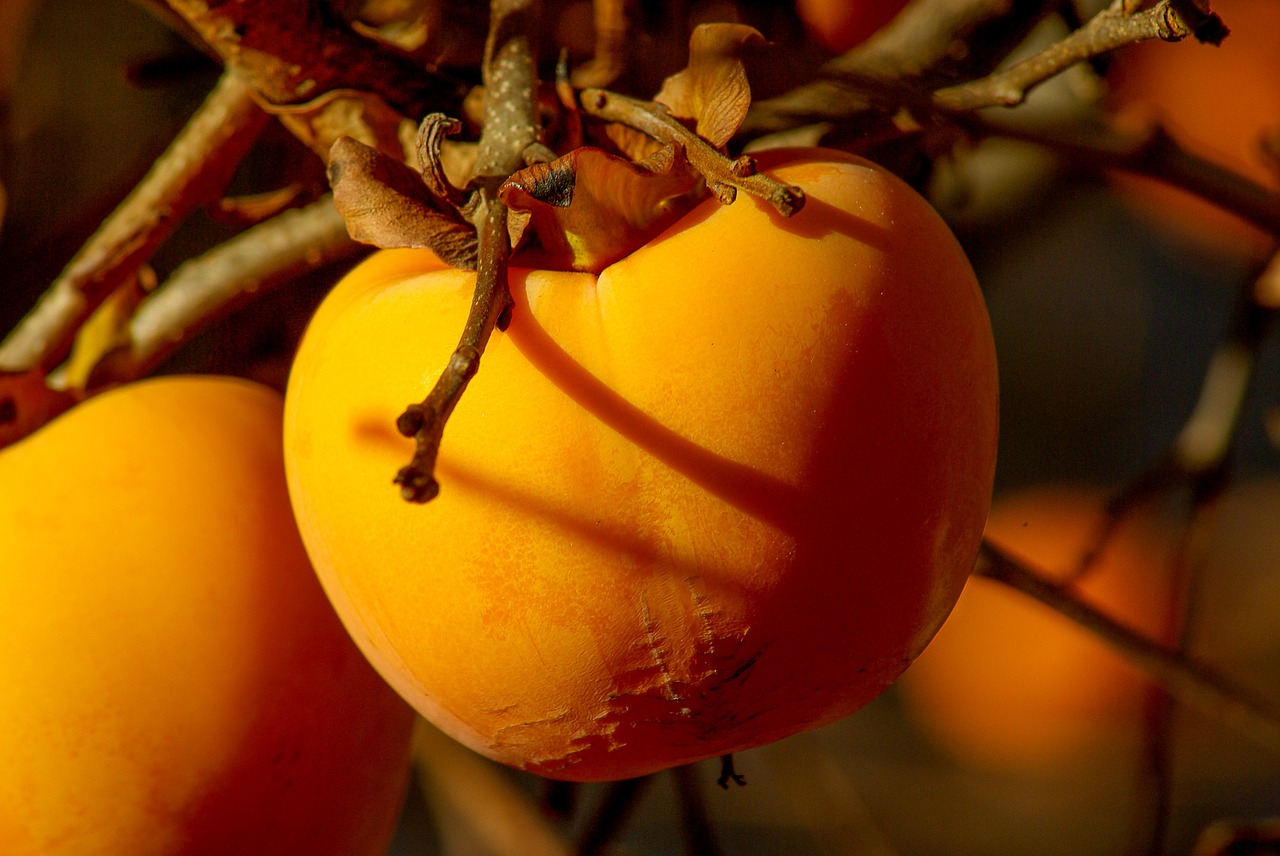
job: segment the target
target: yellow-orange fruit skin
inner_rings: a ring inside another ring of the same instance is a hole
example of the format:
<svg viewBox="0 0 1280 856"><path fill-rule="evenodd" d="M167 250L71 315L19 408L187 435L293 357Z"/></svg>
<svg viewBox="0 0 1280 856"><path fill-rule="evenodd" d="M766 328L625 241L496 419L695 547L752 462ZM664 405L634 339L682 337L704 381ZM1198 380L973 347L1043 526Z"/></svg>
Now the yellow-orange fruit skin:
<svg viewBox="0 0 1280 856"><path fill-rule="evenodd" d="M0 847L5 856L128 856L383 854L389 841L407 780L412 711L372 670L346 635L315 579L293 522L284 483L280 433L282 406L280 394L246 382L221 378L175 378L134 383L91 399L0 454Z"/></svg>
<svg viewBox="0 0 1280 856"><path fill-rule="evenodd" d="M459 740L505 763L554 777L583 780L624 778L760 744L843 717L881 692L922 648L948 613L972 565L989 501L997 433L995 358L985 309L970 267L951 234L923 200L881 168L829 152L795 152L775 174L809 193L804 211L786 221L743 193L729 207L707 202L659 237L598 275L514 270L512 324L492 339L477 374L447 425L437 469L442 493L424 508L404 503L389 481L412 449L393 427L402 407L423 397L459 339L475 278L415 250L379 253L347 277L319 309L297 355L286 404L286 459L295 511L313 561L336 608L371 661L418 710Z"/></svg>

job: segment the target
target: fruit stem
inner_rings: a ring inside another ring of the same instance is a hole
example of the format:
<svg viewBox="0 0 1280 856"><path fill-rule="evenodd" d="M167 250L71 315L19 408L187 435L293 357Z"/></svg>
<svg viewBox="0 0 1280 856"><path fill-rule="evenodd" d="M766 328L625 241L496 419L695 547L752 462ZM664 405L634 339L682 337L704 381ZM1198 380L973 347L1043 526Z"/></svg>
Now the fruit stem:
<svg viewBox="0 0 1280 856"><path fill-rule="evenodd" d="M494 329L505 329L512 302L507 283L507 261L510 253L506 206L494 199L490 190L484 190L480 207L484 212L479 238L479 256L476 287L469 315L459 343L444 370L422 403L409 405L396 421L400 434L415 439L415 449L410 463L400 469L393 481L400 486L402 497L409 502L426 503L439 494L439 484L433 473L445 424L479 366L481 357Z"/></svg>
<svg viewBox="0 0 1280 856"><path fill-rule="evenodd" d="M469 315L457 348L426 398L421 403L409 405L396 421L400 433L415 440L415 450L409 463L400 469L394 480L405 500L423 504L438 495L440 489L434 471L445 424L479 366L481 358L493 331L507 328L512 302L508 285L508 261L511 250L506 207L496 196L498 185L525 164L525 153L538 144L537 81L533 44L539 8L538 0L492 0L490 27L484 62L485 105L484 124L471 183L478 188L479 201L473 216L479 239L476 286Z"/></svg>
<svg viewBox="0 0 1280 856"><path fill-rule="evenodd" d="M720 757L721 767L720 775L717 779L717 784L723 789L728 789L730 782L740 786L746 786L746 777L736 772L734 758L733 754L725 754Z"/></svg>

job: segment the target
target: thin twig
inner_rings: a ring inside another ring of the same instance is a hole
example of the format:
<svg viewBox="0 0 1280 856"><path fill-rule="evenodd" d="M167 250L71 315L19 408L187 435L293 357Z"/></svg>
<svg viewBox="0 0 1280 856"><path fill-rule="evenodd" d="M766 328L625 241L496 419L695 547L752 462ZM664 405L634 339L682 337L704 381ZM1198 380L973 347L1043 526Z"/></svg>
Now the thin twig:
<svg viewBox="0 0 1280 856"><path fill-rule="evenodd" d="M980 79L942 89L934 93L933 100L938 108L953 111L969 111L991 106L1011 107L1022 103L1033 88L1074 65L1128 45L1157 38L1176 42L1193 34L1196 22L1188 21L1181 12L1182 4L1164 0L1139 13L1129 15L1118 1L1098 13L1083 26L1032 57Z"/></svg>
<svg viewBox="0 0 1280 856"><path fill-rule="evenodd" d="M707 809L706 803L697 773L698 765L686 764L672 770L676 785L677 801L686 854L690 856L718 856L722 851Z"/></svg>
<svg viewBox="0 0 1280 856"><path fill-rule="evenodd" d="M65 355L80 325L109 294L135 274L159 245L194 208L216 199L269 118L252 99L249 87L235 73L224 73L217 86L145 177L89 239L31 311L0 346L0 370L50 369Z"/></svg>
<svg viewBox="0 0 1280 856"><path fill-rule="evenodd" d="M1057 7L1061 0L1039 0L1011 3L1006 0L914 0L892 21L864 43L822 67L822 77L776 97L754 102L738 134L747 138L823 121L846 122L868 112L882 114L884 109L849 81L866 80L894 81L924 93L989 74L1022 42L1035 26Z"/></svg>
<svg viewBox="0 0 1280 856"><path fill-rule="evenodd" d="M594 55L588 62L572 71L572 83L576 88L599 87L608 86L625 70L631 47L628 41L627 0L593 0L593 21L595 34Z"/></svg>
<svg viewBox="0 0 1280 856"><path fill-rule="evenodd" d="M598 89L590 89L582 91L581 102L585 112L604 121L617 122L644 133L661 143L680 145L685 151L690 164L704 176L709 186L723 203L733 202L735 188L743 190L771 205L781 216L790 217L804 206L804 194L800 188L784 184L756 171L754 161L746 156L734 160L726 157L669 114L661 105Z"/></svg>
<svg viewBox="0 0 1280 856"><path fill-rule="evenodd" d="M1157 463L1143 471L1107 502L1106 510L1072 578L1076 579L1089 571L1122 523L1134 509L1156 495L1182 487L1189 488L1194 509L1213 498L1225 483L1231 453L1240 429L1244 403L1255 382L1260 348L1274 318L1275 308L1262 302L1270 291L1269 281L1280 264L1278 252L1254 283L1240 290L1227 334L1217 348L1203 376L1199 398L1170 450Z"/></svg>
<svg viewBox="0 0 1280 856"><path fill-rule="evenodd" d="M1206 712L1273 751L1280 751L1280 710L1207 665L1190 658L1135 631L1074 596L1068 588L1016 560L989 542L984 542L975 572L1003 583L1037 600L1086 629L1165 687L1182 702Z"/></svg>
<svg viewBox="0 0 1280 856"><path fill-rule="evenodd" d="M511 247L507 228L507 207L496 198L496 189L502 180L525 165L525 154L537 141L536 71L532 41L536 28L538 5L536 0L493 0L484 74L486 90L485 117L472 183L479 186L480 201L475 216L480 239L476 286L468 319L459 343L444 370L422 403L409 405L397 420L397 430L416 441L412 460L394 477L405 500L420 503L433 499L440 490L433 471L446 422L476 371L493 330L505 328L512 302L508 287L507 268Z"/></svg>
<svg viewBox="0 0 1280 856"><path fill-rule="evenodd" d="M1143 710L1144 736L1140 780L1146 785L1138 789L1141 798L1135 802L1133 853L1154 856L1164 853L1173 809L1174 784L1173 755L1175 738L1176 699L1161 685L1150 687L1145 697ZM1195 616L1199 583L1198 574L1214 525L1220 492L1216 491L1208 495L1196 495L1167 573L1162 635L1171 649L1185 656L1193 645L1196 627Z"/></svg>
<svg viewBox="0 0 1280 856"><path fill-rule="evenodd" d="M247 301L261 296L273 287L292 280L306 271L351 257L366 249L348 238L345 223L334 207L332 197L327 195L305 207L285 211L179 266L167 281L143 300L128 323L130 348L111 353L91 375L94 384L120 383L149 374L195 333Z"/></svg>
<svg viewBox="0 0 1280 856"><path fill-rule="evenodd" d="M1025 142L1047 149L1068 161L1091 170L1112 169L1152 178L1200 197L1274 235L1280 235L1280 194L1229 168L1200 156L1183 147L1161 127L1156 125L1139 134L1127 133L1101 123L1077 123L1069 128L990 120L971 116L952 118L966 130L977 137L998 137Z"/></svg>

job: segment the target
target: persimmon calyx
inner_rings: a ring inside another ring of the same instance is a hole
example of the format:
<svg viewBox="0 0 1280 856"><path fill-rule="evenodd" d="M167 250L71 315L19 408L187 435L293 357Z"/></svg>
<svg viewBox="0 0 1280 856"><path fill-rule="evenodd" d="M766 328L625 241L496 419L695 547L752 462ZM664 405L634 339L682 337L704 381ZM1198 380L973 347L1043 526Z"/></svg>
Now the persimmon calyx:
<svg viewBox="0 0 1280 856"><path fill-rule="evenodd" d="M477 235L466 215L470 199L447 180L441 154L443 137L460 129L459 121L439 114L428 115L419 126L417 148L421 165L419 170L351 137L340 137L331 148L328 171L336 208L346 221L352 239L384 248L427 248L452 266L465 269L476 269L478 246Z"/></svg>

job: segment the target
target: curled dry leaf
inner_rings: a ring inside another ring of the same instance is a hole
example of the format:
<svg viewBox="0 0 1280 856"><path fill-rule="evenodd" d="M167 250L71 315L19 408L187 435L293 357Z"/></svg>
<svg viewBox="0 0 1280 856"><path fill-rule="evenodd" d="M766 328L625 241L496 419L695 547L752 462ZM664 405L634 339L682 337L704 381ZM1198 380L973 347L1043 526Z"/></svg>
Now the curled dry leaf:
<svg viewBox="0 0 1280 856"><path fill-rule="evenodd" d="M383 248L428 248L448 264L467 269L475 269L478 245L475 231L453 208L433 194L421 175L405 164L349 137L343 137L335 143L330 154L329 175L335 206L346 222L349 234L354 240Z"/></svg>
<svg viewBox="0 0 1280 856"><path fill-rule="evenodd" d="M436 112L425 117L419 126L416 145L418 164L424 182L434 196L459 208L464 202L463 194L448 178L448 171L442 155L445 138L461 130L461 121Z"/></svg>
<svg viewBox="0 0 1280 856"><path fill-rule="evenodd" d="M0 449L22 439L76 403L76 396L69 392L51 389L47 384L45 374L37 369L20 373L0 372Z"/></svg>
<svg viewBox="0 0 1280 856"><path fill-rule="evenodd" d="M264 110L276 115L291 132L322 158L328 157L335 142L342 137L351 137L390 156L404 158L406 151L405 142L412 138L413 124L376 94L354 90L334 90L303 104L281 106L263 103Z"/></svg>
<svg viewBox="0 0 1280 856"><path fill-rule="evenodd" d="M515 173L499 188L499 198L511 209L522 230L523 245L517 249L517 262L550 269L598 272L643 244L673 222L702 197L703 184L680 147L668 146L638 164L592 147L579 148L549 163L537 164Z"/></svg>
<svg viewBox="0 0 1280 856"><path fill-rule="evenodd" d="M689 59L686 68L666 79L654 101L662 105L676 118L692 123L696 133L716 148L722 148L732 138L746 117L751 101L750 87L741 57L745 47L763 41L761 34L752 27L738 24L717 23L699 25L690 36ZM661 145L637 131L614 124L608 130L609 138L625 153L636 161L651 154Z"/></svg>
<svg viewBox="0 0 1280 856"><path fill-rule="evenodd" d="M741 56L745 46L763 41L761 34L752 27L736 24L702 24L694 30L690 39L690 55L687 67L666 80L655 100L665 105L674 116L696 122L695 132L714 146L723 147L734 135L745 119L751 100L750 88Z"/></svg>

